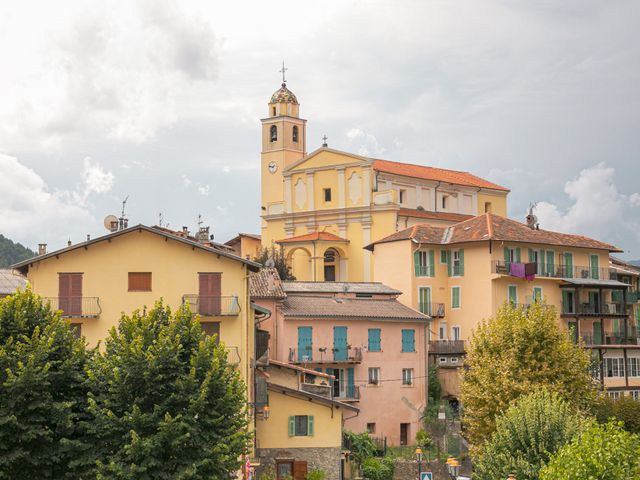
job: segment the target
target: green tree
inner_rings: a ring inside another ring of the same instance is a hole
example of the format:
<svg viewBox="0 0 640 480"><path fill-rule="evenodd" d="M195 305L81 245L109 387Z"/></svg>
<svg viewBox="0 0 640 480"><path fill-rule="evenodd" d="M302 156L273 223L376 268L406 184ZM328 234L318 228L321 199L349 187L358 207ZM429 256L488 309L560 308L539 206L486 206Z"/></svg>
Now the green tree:
<svg viewBox="0 0 640 480"><path fill-rule="evenodd" d="M594 422L591 426L578 436L569 444L560 449L540 472L540 480L583 480L587 479L608 480L623 480L640 478L640 437L624 430L621 424L612 422L602 425Z"/></svg>
<svg viewBox="0 0 640 480"><path fill-rule="evenodd" d="M489 441L481 447L479 456L474 462L474 478L482 480L506 479L509 473L514 473L518 480L537 480L539 471L559 448L570 442L580 431L585 424L583 417L576 413L574 409L557 394L539 390L521 398L496 420L496 428Z"/></svg>
<svg viewBox="0 0 640 480"><path fill-rule="evenodd" d="M241 455L246 452L248 442L245 388L238 371L228 363L225 348L214 338L203 334L199 323L184 306L173 315L168 308L159 303L146 314L138 312L122 317L117 328L110 331L105 343L105 351L96 356L90 367L91 391L89 409L93 416L92 429L98 458L97 479L191 479L226 478L241 466Z"/></svg>
<svg viewBox="0 0 640 480"><path fill-rule="evenodd" d="M603 394L594 407L592 412L599 422L606 423L610 418L622 422L624 429L632 433L640 434L640 402L628 396L622 396L618 399L614 399L604 395Z"/></svg>
<svg viewBox="0 0 640 480"><path fill-rule="evenodd" d="M357 433L349 431L345 431L344 433L346 437L352 457L357 466L361 466L366 459L374 456L377 450L377 446L375 442L367 432Z"/></svg>
<svg viewBox="0 0 640 480"><path fill-rule="evenodd" d="M91 447L86 440L86 414L87 380L85 369L88 356L83 339L76 338L67 321L51 311L41 298L27 290L0 300L0 479L78 479L89 469L92 461Z"/></svg>
<svg viewBox="0 0 640 480"><path fill-rule="evenodd" d="M526 309L505 305L499 311L496 317L482 323L471 338L465 363L468 368L464 373L461 387L464 416L465 434L475 450L487 440L495 428L495 419L523 394L529 393L538 387L544 387L552 392L557 392L571 404L581 408L589 408L597 395L592 379L588 372L590 361L589 353L572 342L566 332L559 329L555 308L537 303Z"/></svg>
<svg viewBox="0 0 640 480"><path fill-rule="evenodd" d="M430 364L428 367L428 393L430 401L429 403L439 402L442 392L442 388L440 380L438 374L438 367L434 364Z"/></svg>
<svg viewBox="0 0 640 480"><path fill-rule="evenodd" d="M0 234L0 268L6 268L13 264L35 256L35 252L19 243L16 243Z"/></svg>
<svg viewBox="0 0 640 480"><path fill-rule="evenodd" d="M258 263L259 263L264 267L271 267L276 269L281 280L292 281L297 279L292 275L290 266L287 264L286 259L281 249L276 249L275 247L267 248L269 247L261 249L260 254L253 260Z"/></svg>

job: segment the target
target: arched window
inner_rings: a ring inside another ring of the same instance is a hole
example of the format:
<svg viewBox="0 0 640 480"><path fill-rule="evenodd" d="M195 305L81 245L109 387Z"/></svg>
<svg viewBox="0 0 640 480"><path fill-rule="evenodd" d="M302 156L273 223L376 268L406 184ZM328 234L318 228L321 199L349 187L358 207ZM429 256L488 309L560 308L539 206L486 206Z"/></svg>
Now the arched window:
<svg viewBox="0 0 640 480"><path fill-rule="evenodd" d="M274 125L273 124L270 128L270 141L272 142L276 142L277 140L277 127Z"/></svg>
<svg viewBox="0 0 640 480"><path fill-rule="evenodd" d="M330 248L325 251L323 261L324 259L324 281L336 281L337 261L339 256L337 250Z"/></svg>
<svg viewBox="0 0 640 480"><path fill-rule="evenodd" d="M293 126L292 136L293 142L297 143L298 141L298 128L297 126Z"/></svg>

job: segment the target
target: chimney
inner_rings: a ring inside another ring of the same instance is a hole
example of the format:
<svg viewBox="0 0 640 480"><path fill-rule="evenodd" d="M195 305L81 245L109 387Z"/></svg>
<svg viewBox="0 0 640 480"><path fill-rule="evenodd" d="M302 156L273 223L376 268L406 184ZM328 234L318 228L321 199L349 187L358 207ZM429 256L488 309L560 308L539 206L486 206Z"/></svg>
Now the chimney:
<svg viewBox="0 0 640 480"><path fill-rule="evenodd" d="M268 274L267 288L268 292L273 292L275 289L275 280L272 273L270 271Z"/></svg>
<svg viewBox="0 0 640 480"><path fill-rule="evenodd" d="M68 240L67 245L69 248L72 244L71 240L69 238Z"/></svg>
<svg viewBox="0 0 640 480"><path fill-rule="evenodd" d="M87 242L90 241L90 234L87 234L86 236L86 240Z"/></svg>
<svg viewBox="0 0 640 480"><path fill-rule="evenodd" d="M110 225L110 230L111 232L115 232L118 231L118 221L112 221Z"/></svg>
<svg viewBox="0 0 640 480"><path fill-rule="evenodd" d="M189 235L189 231L187 226L183 226L182 229L182 233L184 237L188 237Z"/></svg>
<svg viewBox="0 0 640 480"><path fill-rule="evenodd" d="M38 244L38 254L41 255L45 255L47 252L47 244L45 243L42 243Z"/></svg>
<svg viewBox="0 0 640 480"><path fill-rule="evenodd" d="M125 217L123 222L125 230L127 227L128 229L128 219L126 218Z"/></svg>
<svg viewBox="0 0 640 480"><path fill-rule="evenodd" d="M206 227L200 227L197 236L197 240L199 243L208 244L209 242L209 228L208 226Z"/></svg>

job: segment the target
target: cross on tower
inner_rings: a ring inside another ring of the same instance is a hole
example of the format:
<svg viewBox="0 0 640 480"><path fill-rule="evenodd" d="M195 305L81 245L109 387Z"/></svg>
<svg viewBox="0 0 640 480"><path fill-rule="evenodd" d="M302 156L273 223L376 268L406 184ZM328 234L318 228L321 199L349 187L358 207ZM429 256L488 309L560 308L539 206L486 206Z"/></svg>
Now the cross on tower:
<svg viewBox="0 0 640 480"><path fill-rule="evenodd" d="M328 138L325 133L325 135L321 138L323 139L323 143L322 146L324 147L328 147L328 146L327 142Z"/></svg>
<svg viewBox="0 0 640 480"><path fill-rule="evenodd" d="M286 83L285 74L288 69L289 68L285 68L285 64L283 60L282 65L282 69L278 71L282 73L282 81L284 85Z"/></svg>

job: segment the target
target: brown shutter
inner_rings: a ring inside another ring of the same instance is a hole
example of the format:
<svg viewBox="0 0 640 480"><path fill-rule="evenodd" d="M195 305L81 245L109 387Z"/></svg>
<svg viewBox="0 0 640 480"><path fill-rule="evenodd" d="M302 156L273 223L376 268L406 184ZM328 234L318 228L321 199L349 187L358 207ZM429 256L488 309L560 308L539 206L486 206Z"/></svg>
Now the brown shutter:
<svg viewBox="0 0 640 480"><path fill-rule="evenodd" d="M308 472L307 463L306 461L294 461L293 468L293 474L294 480L305 480L305 478Z"/></svg>
<svg viewBox="0 0 640 480"><path fill-rule="evenodd" d="M200 315L211 316L221 315L221 273L199 273L199 305L198 312Z"/></svg>
<svg viewBox="0 0 640 480"><path fill-rule="evenodd" d="M201 327L204 333L208 336L217 335L217 341L219 341L220 329L220 322L201 322Z"/></svg>
<svg viewBox="0 0 640 480"><path fill-rule="evenodd" d="M151 291L152 276L151 272L128 272L128 291Z"/></svg>
<svg viewBox="0 0 640 480"><path fill-rule="evenodd" d="M66 316L81 316L82 312L82 274L78 273L60 273L59 276L59 293L58 291L59 303L58 308L63 311Z"/></svg>

